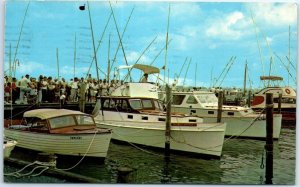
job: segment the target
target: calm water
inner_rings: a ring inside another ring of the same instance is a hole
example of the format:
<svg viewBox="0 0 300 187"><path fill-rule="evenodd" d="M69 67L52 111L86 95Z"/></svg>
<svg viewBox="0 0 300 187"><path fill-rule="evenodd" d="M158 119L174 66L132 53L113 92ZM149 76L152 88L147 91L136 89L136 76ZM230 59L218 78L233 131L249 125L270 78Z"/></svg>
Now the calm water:
<svg viewBox="0 0 300 187"><path fill-rule="evenodd" d="M262 156L264 152L265 141L238 139L231 139L224 145L222 158L219 160L207 160L196 158L192 158L185 156L172 155L169 163L165 162L162 152L150 150L140 149L127 145L121 145L112 143L106 160L104 164L87 163L81 164L71 171L99 179L104 183L117 183L118 173L118 167L124 166L133 168L135 171L132 173L130 183L139 184L160 184L164 183L191 184L264 184L265 176L265 169L261 169L262 161ZM280 139L274 143L274 171L273 184L287 184L291 185L295 184L296 145L296 130L286 128L282 130ZM24 177L20 178L8 177L3 178L5 182L39 183L57 183L68 182L63 180L45 176L37 177ZM29 153L21 152L17 150L13 152L13 157L22 157L28 160L32 158ZM4 166L4 173L9 173L21 169L8 166ZM64 168L71 166L69 162L57 166L57 168Z"/></svg>

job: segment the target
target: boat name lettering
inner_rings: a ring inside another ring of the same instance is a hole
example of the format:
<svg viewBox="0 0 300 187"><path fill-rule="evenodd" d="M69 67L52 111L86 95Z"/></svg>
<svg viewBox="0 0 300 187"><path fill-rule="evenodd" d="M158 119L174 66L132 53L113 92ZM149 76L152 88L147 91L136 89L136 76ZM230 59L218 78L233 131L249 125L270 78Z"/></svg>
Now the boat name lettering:
<svg viewBox="0 0 300 187"><path fill-rule="evenodd" d="M71 136L70 139L81 139L81 137L79 136Z"/></svg>

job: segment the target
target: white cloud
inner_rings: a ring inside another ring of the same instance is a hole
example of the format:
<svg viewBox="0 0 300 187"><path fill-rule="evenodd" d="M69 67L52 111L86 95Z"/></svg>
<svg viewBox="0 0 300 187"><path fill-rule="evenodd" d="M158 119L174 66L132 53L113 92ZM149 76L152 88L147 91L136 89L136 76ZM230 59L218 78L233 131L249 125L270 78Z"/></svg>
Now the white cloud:
<svg viewBox="0 0 300 187"><path fill-rule="evenodd" d="M241 38L245 33L242 28L243 27L247 25L248 20L247 20L242 12L236 11L237 12L233 12L228 15L222 16L222 18L216 18L215 20L211 20L207 29L205 32L208 37L224 39L225 40L236 40Z"/></svg>
<svg viewBox="0 0 300 187"><path fill-rule="evenodd" d="M134 51L132 51L126 54L126 58L129 64L133 64L139 59L138 63L141 63L146 64L150 62L150 59L146 56L145 55L141 56L141 53Z"/></svg>
<svg viewBox="0 0 300 187"><path fill-rule="evenodd" d="M250 4L249 7L253 14L255 20L264 24L267 24L275 26L285 26L295 24L297 23L297 7L296 3L258 3L256 4Z"/></svg>

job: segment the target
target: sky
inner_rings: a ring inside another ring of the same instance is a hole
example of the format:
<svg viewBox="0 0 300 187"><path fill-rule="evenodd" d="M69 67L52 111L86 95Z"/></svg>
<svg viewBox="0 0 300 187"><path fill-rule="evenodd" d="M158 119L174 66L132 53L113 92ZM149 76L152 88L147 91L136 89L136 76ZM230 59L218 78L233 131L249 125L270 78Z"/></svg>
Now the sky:
<svg viewBox="0 0 300 187"><path fill-rule="evenodd" d="M5 4L4 73L9 74L9 62L17 61L16 71L12 73L18 79L27 74L33 77L41 75L64 78L68 80L74 77L86 77L89 69L93 77L97 78L96 67L94 60L94 43L96 48L100 46L97 52L97 62L101 80L107 75L108 60L113 66L109 78L113 78L115 68L122 65L138 63L156 66L160 69L160 80L172 84L174 79L178 79L178 85L208 87L212 86L231 87L243 88L245 63L247 63L247 87L258 88L263 86L260 76L269 74L284 77L282 84L296 87L296 66L298 59L298 51L297 40L298 32L297 17L297 4L292 2L186 2L136 1L111 1L111 7L109 1L30 1L12 1L8 0ZM140 71L135 70L130 74L134 81L138 81L142 75ZM150 81L156 82L157 76L149 75ZM123 70L119 72L123 78L127 72ZM79 6L85 6L85 10L80 10ZM120 41L121 37L122 45L118 48ZM167 37L170 42L166 45ZM165 64L166 68L162 69ZM90 22L89 11L91 18Z"/></svg>

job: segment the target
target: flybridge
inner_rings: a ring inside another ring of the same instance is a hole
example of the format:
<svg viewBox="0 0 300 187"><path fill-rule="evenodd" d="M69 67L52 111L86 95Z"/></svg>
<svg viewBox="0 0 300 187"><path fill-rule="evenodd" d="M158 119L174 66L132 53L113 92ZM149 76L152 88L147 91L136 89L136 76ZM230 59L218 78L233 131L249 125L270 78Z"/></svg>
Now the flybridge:
<svg viewBox="0 0 300 187"><path fill-rule="evenodd" d="M124 83L126 84L122 85L114 90L111 94L111 96L136 97L143 97L147 96L147 98L159 99L158 98L158 88L155 84L149 83Z"/></svg>

